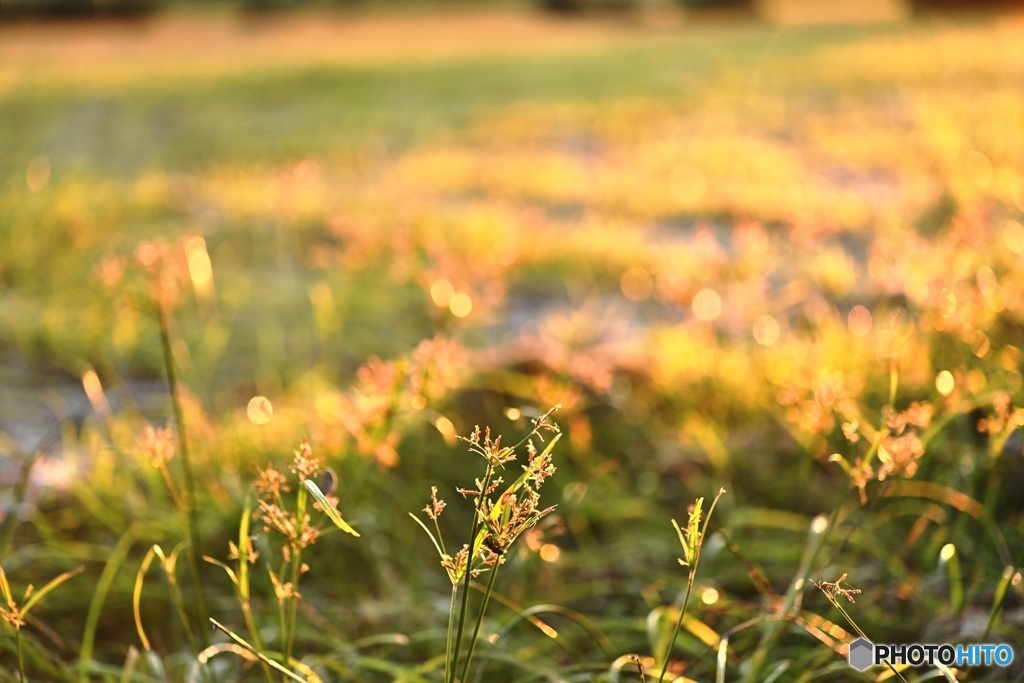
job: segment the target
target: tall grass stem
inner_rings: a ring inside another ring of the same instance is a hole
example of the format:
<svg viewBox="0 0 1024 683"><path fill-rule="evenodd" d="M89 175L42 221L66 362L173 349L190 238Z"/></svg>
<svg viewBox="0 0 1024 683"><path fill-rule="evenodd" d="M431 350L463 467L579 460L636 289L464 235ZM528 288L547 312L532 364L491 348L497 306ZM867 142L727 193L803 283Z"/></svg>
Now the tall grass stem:
<svg viewBox="0 0 1024 683"><path fill-rule="evenodd" d="M166 309L161 305L157 306L163 357L177 432L177 446L182 465L186 492L185 511L187 521L185 529L187 535L189 566L196 594L196 606L200 623L199 639L203 648L208 647L208 607L199 568L199 558L203 555L199 530L195 482L188 445L187 433L171 345L168 315Z"/></svg>
<svg viewBox="0 0 1024 683"><path fill-rule="evenodd" d="M477 497L469 541L463 578L463 588L462 603L458 621L452 664L452 671L447 683L454 683L460 655L462 642L465 630L466 618L469 607L469 591L472 567L476 546L475 540L481 527L484 523L481 513L481 508L483 504L485 493L488 489L494 472L494 465L488 463L483 484Z"/></svg>
<svg viewBox="0 0 1024 683"><path fill-rule="evenodd" d="M499 567L501 563L499 559L491 569L491 573L482 599L473 633L471 637L461 680L467 681L471 663L475 650L483 620L488 606L490 597L492 593Z"/></svg>

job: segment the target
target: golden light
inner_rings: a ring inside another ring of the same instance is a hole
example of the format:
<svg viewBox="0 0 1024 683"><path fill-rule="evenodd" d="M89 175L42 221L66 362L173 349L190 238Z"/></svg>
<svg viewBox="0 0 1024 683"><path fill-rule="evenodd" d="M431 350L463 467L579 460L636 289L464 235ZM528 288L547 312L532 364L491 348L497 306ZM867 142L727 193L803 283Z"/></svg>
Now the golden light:
<svg viewBox="0 0 1024 683"><path fill-rule="evenodd" d="M955 380L951 372L947 370L942 370L937 376L935 382L936 389L942 396L946 396L950 395L955 387Z"/></svg>
<svg viewBox="0 0 1024 683"><path fill-rule="evenodd" d="M1003 368L1008 371L1016 371L1021 362L1021 353L1020 349L1011 345L1009 345L1004 348L1000 354L1000 362Z"/></svg>
<svg viewBox="0 0 1024 683"><path fill-rule="evenodd" d="M823 515L818 515L812 520L811 529L813 533L819 535L824 533L828 526L828 519Z"/></svg>
<svg viewBox="0 0 1024 683"><path fill-rule="evenodd" d="M110 411L100 380L94 370L90 369L83 374L82 380L83 388L90 403L96 412L102 415L107 415Z"/></svg>
<svg viewBox="0 0 1024 683"><path fill-rule="evenodd" d="M26 170L26 183L31 192L37 192L43 189L47 184L50 178L51 172L51 165L48 157L44 155L33 158L30 162Z"/></svg>
<svg viewBox="0 0 1024 683"><path fill-rule="evenodd" d="M779 324L775 318L769 315L761 315L755 321L753 327L753 333L756 343L766 346L771 346L778 340L780 333L780 328Z"/></svg>
<svg viewBox="0 0 1024 683"><path fill-rule="evenodd" d="M209 256L204 238L200 236L195 236L188 239L184 245L190 277L197 295L203 298L208 298L213 292L213 281L212 264Z"/></svg>
<svg viewBox="0 0 1024 683"><path fill-rule="evenodd" d="M556 562L560 556L560 550L558 546L549 543L545 543L540 547L539 552L540 558L544 561L550 563Z"/></svg>
<svg viewBox="0 0 1024 683"><path fill-rule="evenodd" d="M451 298L449 302L449 308L451 312L455 317L462 318L469 316L473 309L473 302L469 295L462 293L456 293Z"/></svg>
<svg viewBox="0 0 1024 683"><path fill-rule="evenodd" d="M266 397L257 395L253 397L249 402L246 409L248 418L251 422L257 425L264 425L270 422L273 415L273 407L270 401Z"/></svg>
<svg viewBox="0 0 1024 683"><path fill-rule="evenodd" d="M522 415L521 409L515 407L511 407L505 410L505 416L510 420L515 421L519 419Z"/></svg>
<svg viewBox="0 0 1024 683"><path fill-rule="evenodd" d="M703 321L712 321L716 319L721 315L722 309L722 302L720 297L716 291L712 289L706 288L697 292L694 297L692 303L692 308L696 318Z"/></svg>
<svg viewBox="0 0 1024 683"><path fill-rule="evenodd" d="M684 163L672 170L668 181L669 191L679 201L685 204L693 204L700 200L705 194L707 187L707 182L704 174L700 169Z"/></svg>
<svg viewBox="0 0 1024 683"><path fill-rule="evenodd" d="M977 357L981 358L985 357L991 348L991 344L987 335L982 331L975 329L968 334L966 340L970 346L972 351Z"/></svg>
<svg viewBox="0 0 1024 683"><path fill-rule="evenodd" d="M451 282L445 279L441 279L432 283L429 290L431 299L436 306L444 308L448 306L455 292Z"/></svg>
<svg viewBox="0 0 1024 683"><path fill-rule="evenodd" d="M991 296L998 284L997 278L992 268L986 265L979 268L976 277L978 287L980 292L986 296Z"/></svg>
<svg viewBox="0 0 1024 683"><path fill-rule="evenodd" d="M647 299L653 291L654 285L653 279L646 269L639 267L631 267L624 272L620 282L621 290L626 297L633 301L641 301Z"/></svg>
<svg viewBox="0 0 1024 683"><path fill-rule="evenodd" d="M1005 228L1004 239L1009 249L1016 254L1024 253L1024 225L1017 221L1012 219L1007 221Z"/></svg>
<svg viewBox="0 0 1024 683"><path fill-rule="evenodd" d="M548 624L538 619L533 618L531 621L543 634L550 638L555 639L558 637L558 632Z"/></svg>
<svg viewBox="0 0 1024 683"><path fill-rule="evenodd" d="M943 546L940 552L940 558L943 562L947 562L953 558L956 553L956 548L952 543L948 543Z"/></svg>
<svg viewBox="0 0 1024 683"><path fill-rule="evenodd" d="M314 401L314 408L318 417L324 420L335 418L344 409L344 405L340 396L335 393L324 392L317 395Z"/></svg>
<svg viewBox="0 0 1024 683"><path fill-rule="evenodd" d="M865 307L861 305L857 305L850 310L847 321L849 330L854 336L863 337L869 334L871 330L873 321L871 312Z"/></svg>
<svg viewBox="0 0 1024 683"><path fill-rule="evenodd" d="M970 394L977 394L984 390L987 384L987 380L985 374L980 369L975 368L968 373L963 384Z"/></svg>
<svg viewBox="0 0 1024 683"><path fill-rule="evenodd" d="M702 602L706 605L711 605L717 602L720 597L720 592L713 588L708 588L703 591L701 598Z"/></svg>
<svg viewBox="0 0 1024 683"><path fill-rule="evenodd" d="M951 291L947 289L944 289L941 296L939 304L939 312L944 318L948 318L952 316L956 309L957 301L955 294Z"/></svg>
<svg viewBox="0 0 1024 683"><path fill-rule="evenodd" d="M973 149L967 156L966 165L966 169L969 176L974 183L980 187L985 188L991 183L993 175L993 169L991 161L983 154Z"/></svg>
<svg viewBox="0 0 1024 683"><path fill-rule="evenodd" d="M434 426L440 433L446 442L450 445L456 440L456 429L451 420L443 416L439 416L434 422Z"/></svg>

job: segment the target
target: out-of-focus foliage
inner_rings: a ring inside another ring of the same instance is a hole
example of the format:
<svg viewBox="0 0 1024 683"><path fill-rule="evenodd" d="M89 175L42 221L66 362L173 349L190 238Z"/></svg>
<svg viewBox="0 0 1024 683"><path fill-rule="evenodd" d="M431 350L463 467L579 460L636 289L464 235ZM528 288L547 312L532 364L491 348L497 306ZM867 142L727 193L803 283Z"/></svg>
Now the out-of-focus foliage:
<svg viewBox="0 0 1024 683"><path fill-rule="evenodd" d="M687 519L687 503L726 488L704 542L701 569L668 671L707 681L722 667L753 680L799 671L848 681L843 648L853 632L812 584L856 587L855 621L877 641L1021 640L1022 327L1024 323L1024 122L1020 16L809 31L751 25L550 23L532 16L458 17L300 17L266 25L186 16L157 19L140 36L100 24L54 31L21 27L0 34L0 123L0 198L0 423L6 431L0 563L19 596L25 584L85 564L86 571L32 612L47 629L24 628L29 669L53 680L76 677L81 642L95 642L83 669L121 673L139 643L131 606L143 605L153 650L131 666L185 680L192 655L172 597L152 578L133 593L139 567L181 540L179 472L169 421L157 310L170 312L170 344L196 476L200 551L222 564L200 569L213 618L242 634L248 625L238 606L239 518L253 479L286 461L302 438L335 474L339 512L361 537L324 532L302 552L302 616L277 627L277 597L299 604L281 571L252 570L249 606L267 644L287 631L301 662L333 680L440 679L451 581L434 564L431 542L409 517L438 495L453 500L475 463L456 437L488 424L514 444L551 405L563 433L544 499L559 506L517 542L491 604L475 666L482 676L609 679L659 664L679 615L678 539L668 520ZM472 518L453 504L437 533L463 538ZM225 681L243 674L218 655ZM263 538L252 549L276 560Z"/></svg>

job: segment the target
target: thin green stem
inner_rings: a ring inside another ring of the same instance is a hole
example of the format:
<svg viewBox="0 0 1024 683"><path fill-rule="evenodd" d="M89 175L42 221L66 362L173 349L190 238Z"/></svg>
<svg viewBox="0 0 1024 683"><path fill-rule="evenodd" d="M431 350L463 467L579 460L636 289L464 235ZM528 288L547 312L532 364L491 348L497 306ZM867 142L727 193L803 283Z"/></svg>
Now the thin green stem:
<svg viewBox="0 0 1024 683"><path fill-rule="evenodd" d="M658 683L662 682L667 671L670 655L673 650L683 622L687 606L692 590L694 584L697 567L699 560L699 553L689 574L687 585L682 604L680 610L680 614L675 626L673 634L665 653L662 669L658 679Z"/></svg>
<svg viewBox="0 0 1024 683"><path fill-rule="evenodd" d="M299 486L297 493L295 542L293 548L291 564L291 594L289 598L289 609L286 636L285 665L293 656L299 597L298 592L298 586L301 575L301 541L304 530L304 523L306 515L307 494L305 486Z"/></svg>
<svg viewBox="0 0 1024 683"><path fill-rule="evenodd" d="M25 676L22 649L22 644L19 627L15 626L16 649L19 672L19 679L20 683L25 683Z"/></svg>
<svg viewBox="0 0 1024 683"><path fill-rule="evenodd" d="M262 654L264 649L256 627L252 613L250 604L248 600L241 600L241 606L243 615L250 638L256 651ZM262 659L259 660L267 683L272 683L272 674L268 664Z"/></svg>
<svg viewBox="0 0 1024 683"><path fill-rule="evenodd" d="M686 539L689 543L691 550L688 551L687 559L692 561L689 572L687 587L673 634L666 651L658 683L662 682L667 671L669 660L682 625L690 596L694 585L696 573L698 569L703 545L712 515L719 499L725 492L724 488L717 493L708 510L695 540L691 537L695 531L690 531L691 536ZM696 503L687 528L695 530L700 518L700 508L703 498L699 498Z"/></svg>
<svg viewBox="0 0 1024 683"><path fill-rule="evenodd" d="M278 607L279 625L282 642L282 646L284 646L287 640L287 630L286 605L285 598L279 596L278 601ZM280 574L276 575L279 577L284 571L285 567L282 565ZM278 577L278 582L281 580ZM279 588L276 585L275 588Z"/></svg>
<svg viewBox="0 0 1024 683"><path fill-rule="evenodd" d="M252 493L246 497L238 534L238 566L236 586L236 591L248 632L254 648L262 655L264 648L251 610L250 560L255 559L252 553L251 539L249 531L252 519ZM264 657L259 658L266 683L274 683L270 667Z"/></svg>
<svg viewBox="0 0 1024 683"><path fill-rule="evenodd" d="M743 681L759 680L758 676L768 654L781 632L784 623L793 619L799 612L798 599L812 567L816 562L829 537L836 527L842 510L854 489L849 487L831 513L822 532L813 545L798 569L796 578L789 587L781 608L778 612L779 619L770 622L755 651L750 660L750 664Z"/></svg>
<svg viewBox="0 0 1024 683"><path fill-rule="evenodd" d="M452 659L453 666L448 683L454 683L455 679L454 675L457 668L465 629L466 617L469 606L469 587L475 548L475 539L483 523L481 508L494 471L493 465L488 463L483 484L477 497L467 551L466 562L464 570L464 580L462 602L457 629L454 652Z"/></svg>
<svg viewBox="0 0 1024 683"><path fill-rule="evenodd" d="M471 663L478 640L479 634L496 578L497 572L501 563L500 559L492 566L491 573L482 600L473 633L469 643L469 647L463 669L461 680L467 681Z"/></svg>
<svg viewBox="0 0 1024 683"><path fill-rule="evenodd" d="M79 680L83 683L88 683L88 669L92 659L92 655L102 606L119 569L126 558L128 553L142 531L141 525L136 521L125 533L111 552L104 567L91 600L85 623L80 652L80 667Z"/></svg>
<svg viewBox="0 0 1024 683"><path fill-rule="evenodd" d="M834 597L827 596L830 601L837 609L862 639L870 640L867 635L856 623L850 615ZM895 667L892 663L886 660L886 664L893 674L906 683L907 679Z"/></svg>
<svg viewBox="0 0 1024 683"><path fill-rule="evenodd" d="M446 641L445 666L445 681L448 681L452 671L454 670L454 663L451 662L452 646L452 633L455 609L455 603L457 592L457 584L453 583L450 604L447 633Z"/></svg>
<svg viewBox="0 0 1024 683"><path fill-rule="evenodd" d="M190 624L184 602L179 589L177 583L172 574L168 573L167 577L170 593L177 612L181 621L190 647L198 663L199 659L200 649L196 643L196 639ZM208 673L205 667L200 666L199 671L204 681L208 681Z"/></svg>
<svg viewBox="0 0 1024 683"><path fill-rule="evenodd" d="M188 550L189 566L197 599L197 610L201 626L199 630L200 641L204 649L208 644L208 611L204 587L200 577L199 558L203 555L199 530L195 483L189 451L187 434L174 361L171 346L169 324L167 312L161 304L157 306L163 357L177 431L178 452L182 463L186 493L185 502L187 522L185 529L189 543Z"/></svg>

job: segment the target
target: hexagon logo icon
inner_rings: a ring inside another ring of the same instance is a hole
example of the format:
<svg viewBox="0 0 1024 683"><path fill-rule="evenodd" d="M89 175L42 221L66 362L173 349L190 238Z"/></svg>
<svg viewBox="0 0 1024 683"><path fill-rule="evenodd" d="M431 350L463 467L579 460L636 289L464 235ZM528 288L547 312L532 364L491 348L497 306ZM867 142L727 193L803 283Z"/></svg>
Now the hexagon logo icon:
<svg viewBox="0 0 1024 683"><path fill-rule="evenodd" d="M863 671L873 665L874 655L874 647L871 642L863 638L858 638L849 645L848 659L849 665L859 671Z"/></svg>

